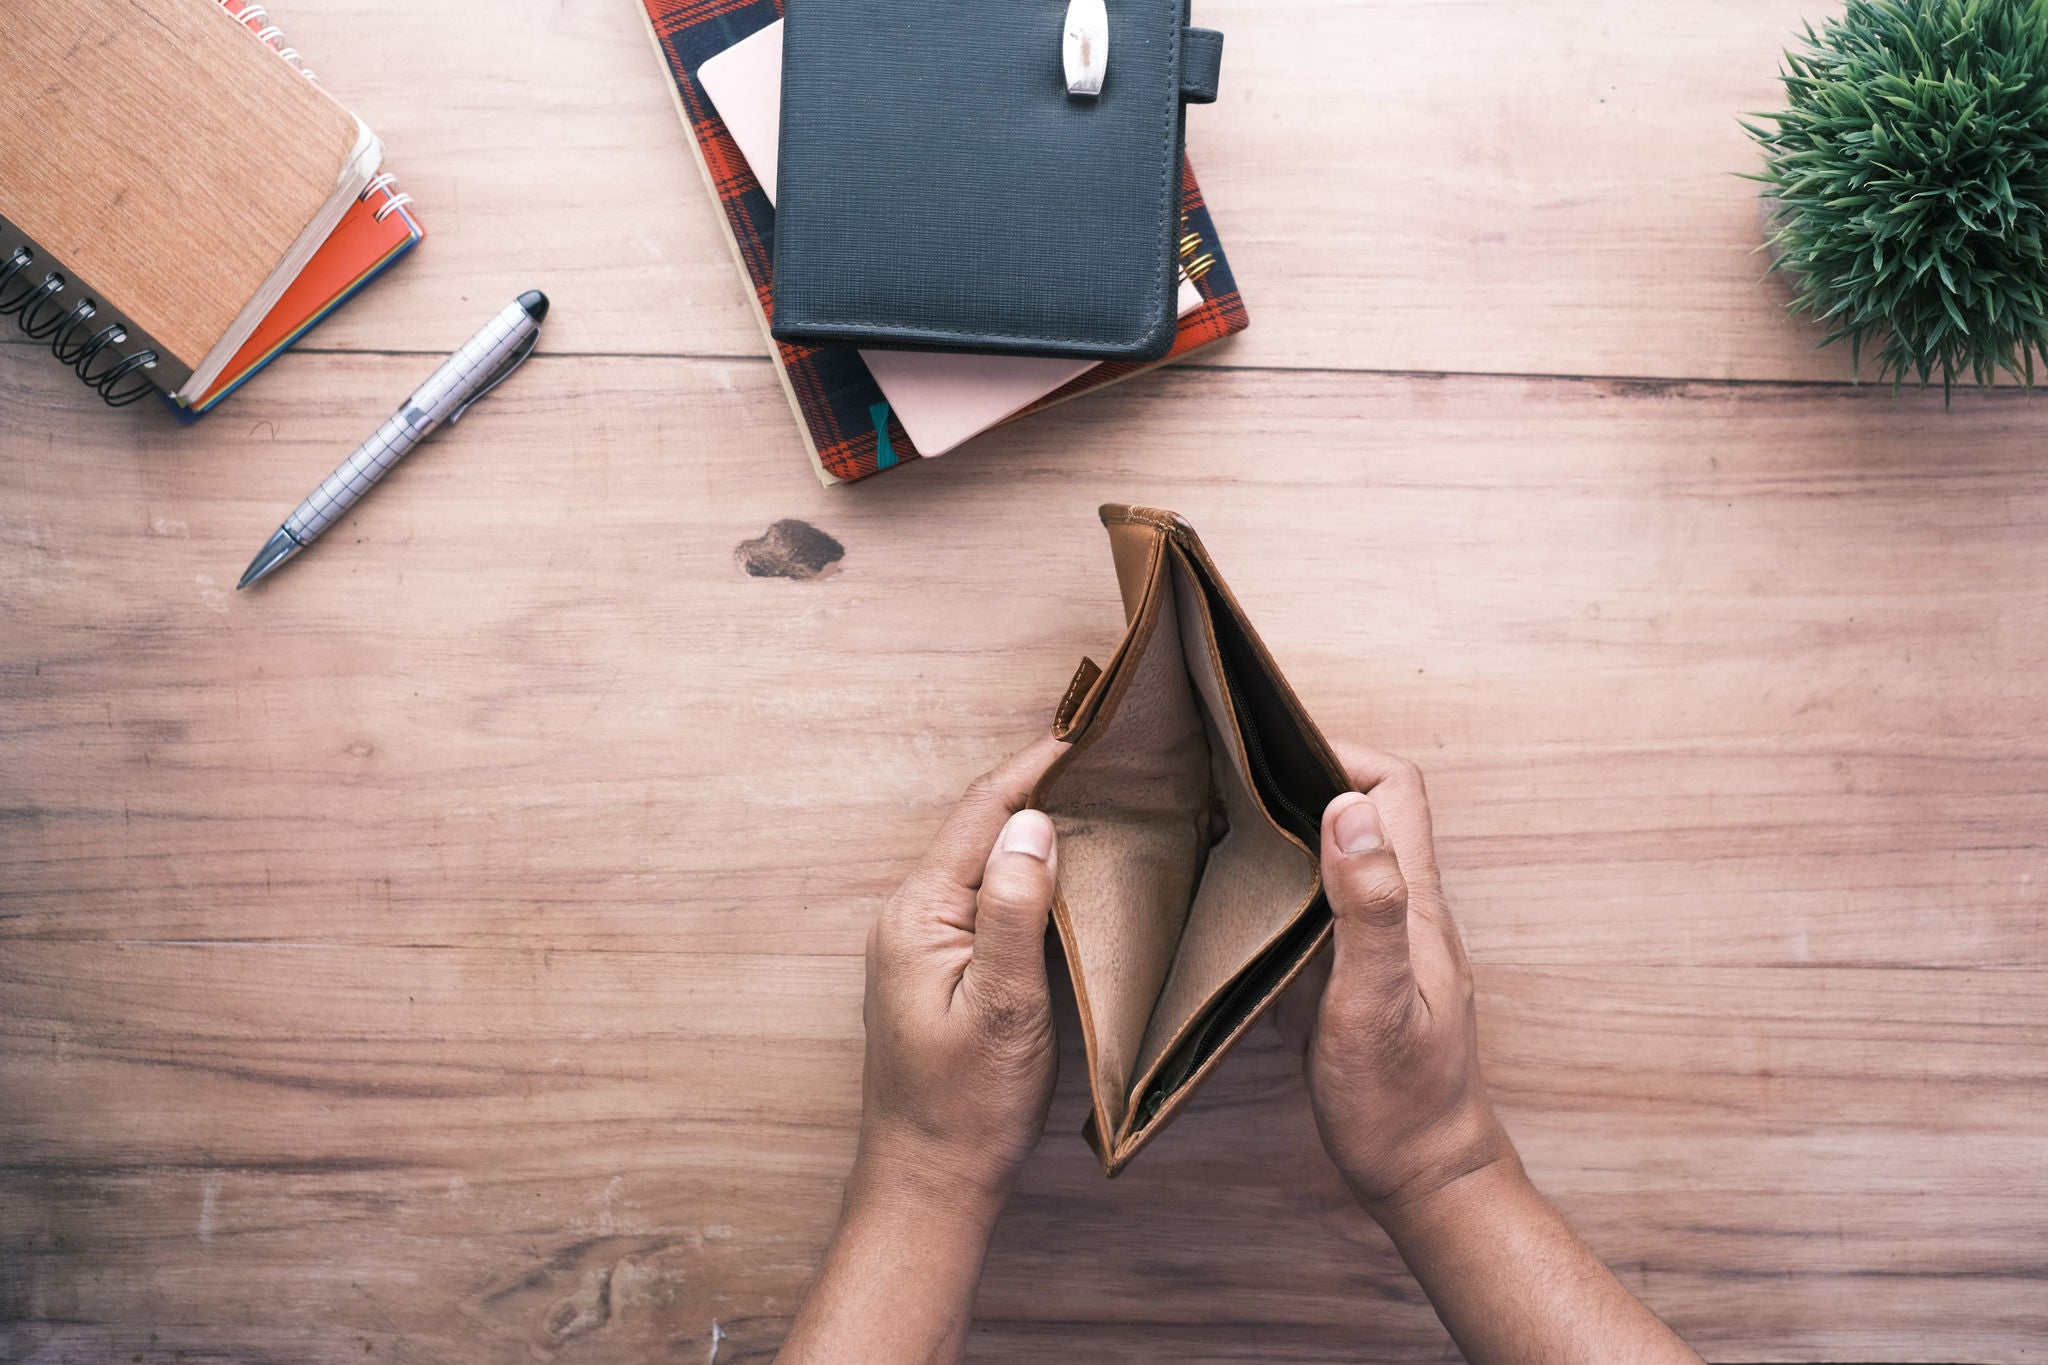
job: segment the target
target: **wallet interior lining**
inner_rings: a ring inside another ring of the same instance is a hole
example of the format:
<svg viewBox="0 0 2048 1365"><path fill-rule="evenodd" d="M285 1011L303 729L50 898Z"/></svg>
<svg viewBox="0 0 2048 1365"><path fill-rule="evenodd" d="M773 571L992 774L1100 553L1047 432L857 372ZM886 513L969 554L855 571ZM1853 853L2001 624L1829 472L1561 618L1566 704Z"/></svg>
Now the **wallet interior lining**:
<svg viewBox="0 0 2048 1365"><path fill-rule="evenodd" d="M1270 687L1248 692L1246 679L1265 675L1225 602L1197 564L1174 547L1161 547L1126 645L1094 718L1046 788L1043 805L1060 830L1062 925L1074 952L1102 1129L1118 1143L1143 1126L1287 973L1327 917L1318 892L1319 815L1309 820L1268 796L1307 752L1289 712L1267 713L1264 733L1254 703L1279 704ZM1221 804L1229 831L1210 847L1211 811Z"/></svg>
<svg viewBox="0 0 2048 1365"><path fill-rule="evenodd" d="M1296 837L1291 837L1255 789L1247 752L1214 641L1213 610L1181 554L1168 555L1183 660L1193 686L1210 755L1210 790L1228 815L1228 834L1211 847L1169 972L1140 1049L1134 1074L1142 1088L1156 1065L1224 994L1235 976L1296 918L1316 885L1317 861Z"/></svg>
<svg viewBox="0 0 2048 1365"><path fill-rule="evenodd" d="M1209 787L1209 748L1179 644L1172 578L1162 573L1136 616L1126 655L1103 685L1114 689L1047 786L1042 806L1058 827L1063 926L1076 957L1076 983L1090 1027L1094 1092L1104 1100L1104 1132L1116 1132L1126 1117L1135 1061L1189 912L1206 840Z"/></svg>
<svg viewBox="0 0 2048 1365"><path fill-rule="evenodd" d="M1271 922L1277 931L1173 1038L1167 1052L1141 1075L1141 1085L1124 1106L1130 1117L1115 1141L1120 1147L1144 1129L1179 1089L1191 1082L1296 969L1331 917L1316 868L1321 812L1341 791L1320 753L1302 731L1262 655L1251 642L1224 593L1197 555L1186 559L1186 573L1198 586L1204 624L1216 646L1212 667L1221 672L1222 692L1217 709L1226 707L1261 806L1275 823L1296 835L1311 870L1306 898Z"/></svg>

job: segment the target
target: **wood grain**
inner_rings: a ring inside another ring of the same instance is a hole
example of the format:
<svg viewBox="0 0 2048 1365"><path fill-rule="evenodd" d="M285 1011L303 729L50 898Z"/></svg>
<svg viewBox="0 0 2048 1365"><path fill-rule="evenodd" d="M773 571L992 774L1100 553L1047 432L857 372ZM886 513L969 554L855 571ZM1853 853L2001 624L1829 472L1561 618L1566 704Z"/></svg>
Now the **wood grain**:
<svg viewBox="0 0 2048 1365"><path fill-rule="evenodd" d="M0 894L10 933L40 937L299 938L304 894L341 887L369 915L328 920L320 936L379 943L397 923L435 943L526 943L564 924L618 948L662 948L681 926L705 949L803 948L829 922L851 943L961 782L1041 727L1078 656L1112 646L1121 619L1095 504L1133 495L1192 517L1319 719L1427 762L1476 950L1522 962L2044 966L2040 856L2048 630L2034 584L2048 571L2048 497L2035 472L2032 407L2018 394L1901 404L1870 390L1285 375L1184 369L1001 433L967 453L848 490L814 490L766 362L542 358L452 437L407 466L274 595L227 591L252 543L357 426L417 379L415 359L291 356L219 422L181 430L146 415L109 414L87 430L120 432L81 450L67 379L31 364L29 401L0 399L17 455L1 470L15 639L6 682L24 728L9 735L24 859ZM747 578L732 551L784 515L809 520L848 547L838 574L806 584ZM791 819L823 800L814 846L835 895L814 906L815 867L781 865L730 821ZM1259 458L1238 460L1216 429L1255 432ZM1613 913L1587 914L1589 883L1615 896ZM317 821L336 834L302 847L293 834Z"/></svg>
<svg viewBox="0 0 2048 1365"><path fill-rule="evenodd" d="M1227 33L1219 103L1189 110L1188 145L1251 311L1252 329L1231 346L1231 362L1257 366L1655 377L1844 380L1847 355L1813 350L1822 332L1782 316L1790 293L1764 276L1754 183L1739 177L1759 162L1737 119L1776 104L1778 57L1806 15L1775 0L1724 0L1645 11L1611 1L1535 8L1499 0L1199 0L1196 21ZM278 16L322 76L385 140L390 166L418 197L429 236L397 287L357 301L321 331L322 347L445 349L486 301L544 280L556 303L551 344L572 351L758 355L760 338L633 6L510 0L476 23L462 10L359 0L345 5L292 4Z"/></svg>
<svg viewBox="0 0 2048 1365"><path fill-rule="evenodd" d="M814 483L630 5L421 7L364 0L277 15L317 68L383 134L430 231L418 254L217 414L189 430L141 408L109 413L25 344L0 353L0 1362L768 1361L829 1231L856 1118L865 927L963 783L1041 728L1078 655L1112 645L1121 619L1096 503L1131 499L1188 514L1324 727L1417 756L1429 771L1448 881L1477 965L1488 1070L1537 1179L1632 1286L1717 1361L2036 1361L2048 1332L2048 938L2042 829L2048 828L2048 511L2035 406L2017 392L1904 398L1843 384L1755 282L1732 107L1763 101L1787 12L1725 0L1648 20L1617 8L1207 2L1198 17L1230 32L1221 106L1192 112L1194 147L1252 302L1254 331L1211 357L1040 416L945 458L835 491ZM1443 1361L1452 1349L1384 1240L1350 1205L1318 1149L1292 1062L1262 1038L1124 1178L1104 1183L1076 1133L1085 1102L1078 1055L988 1264L973 1359L1226 1362ZM533 284L556 301L540 357L263 591L229 591L262 536L486 311ZM846 556L810 582L748 576L733 551L787 517L830 533Z"/></svg>
<svg viewBox="0 0 2048 1365"><path fill-rule="evenodd" d="M10 1179L38 1182L17 1210L9 1286L27 1358L85 1358L85 1343L228 1352L227 1359L343 1360L365 1352L418 1361L638 1359L727 1336L725 1360L769 1357L830 1224L857 1113L859 961L851 956L264 944L21 944L0 967L11 1008L0 1047ZM1536 1177L1636 1289L1718 1358L2017 1359L2048 1325L2038 1294L2038 1209L2014 1204L2012 1180L2038 1161L2048 1038L2048 973L1798 968L1674 968L1649 977L1599 968L1481 968L1489 1064ZM1262 1036L1125 1178L1105 1183L1075 1133L1087 1103L1078 1048L1069 1047L1055 1120L997 1240L980 1301L979 1359L1295 1360L1443 1357L1434 1317L1320 1155L1292 1061ZM78 1274L78 1246L94 1247L94 1274Z"/></svg>

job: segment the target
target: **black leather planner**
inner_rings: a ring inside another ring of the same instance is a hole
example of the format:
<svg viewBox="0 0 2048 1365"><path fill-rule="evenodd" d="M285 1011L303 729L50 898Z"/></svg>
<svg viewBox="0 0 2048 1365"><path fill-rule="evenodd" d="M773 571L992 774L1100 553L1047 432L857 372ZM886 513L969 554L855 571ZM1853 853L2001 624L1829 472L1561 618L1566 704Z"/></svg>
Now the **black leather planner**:
<svg viewBox="0 0 2048 1365"><path fill-rule="evenodd" d="M1215 99L1222 35L1189 27L1188 0L1106 0L1107 47L1092 46L1102 76L1099 94L1069 91L1070 0L786 0L772 332L783 341L1139 360L1163 357L1175 338L1184 104Z"/></svg>

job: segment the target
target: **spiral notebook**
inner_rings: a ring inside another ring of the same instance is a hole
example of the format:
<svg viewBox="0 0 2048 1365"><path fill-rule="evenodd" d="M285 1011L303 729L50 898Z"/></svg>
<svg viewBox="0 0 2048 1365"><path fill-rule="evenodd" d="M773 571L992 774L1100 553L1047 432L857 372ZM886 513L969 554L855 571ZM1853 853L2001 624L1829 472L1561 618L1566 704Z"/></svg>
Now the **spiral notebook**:
<svg viewBox="0 0 2048 1365"><path fill-rule="evenodd" d="M388 179L379 176L382 146L362 123L321 90L257 5L237 0L68 0L67 4L27 6L9 18L0 51L0 312L114 406L162 392L183 408L209 407L418 238L417 227ZM368 216L380 233L347 232L352 215Z"/></svg>
<svg viewBox="0 0 2048 1365"><path fill-rule="evenodd" d="M395 175L385 171L373 179L314 256L204 394L186 405L165 396L166 404L181 421L191 422L226 398L420 242L425 234L410 206L413 198L397 189ZM265 7L250 0L216 0L224 9L308 78L314 79L297 50L285 43L281 29L272 23Z"/></svg>

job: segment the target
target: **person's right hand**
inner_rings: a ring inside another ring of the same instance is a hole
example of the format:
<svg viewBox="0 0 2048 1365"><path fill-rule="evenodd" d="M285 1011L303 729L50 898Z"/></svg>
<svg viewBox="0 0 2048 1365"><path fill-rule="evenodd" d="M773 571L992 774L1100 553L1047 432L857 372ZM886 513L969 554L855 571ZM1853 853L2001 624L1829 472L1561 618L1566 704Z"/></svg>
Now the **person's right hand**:
<svg viewBox="0 0 2048 1365"><path fill-rule="evenodd" d="M1322 1140L1366 1211L1379 1222L1419 1280L1466 1360L1478 1365L1558 1365L1623 1359L1643 1365L1700 1365L1700 1357L1622 1285L1531 1184L1480 1082L1471 971L1441 888L1422 777L1411 763L1377 751L1339 746L1338 755L1357 790L1333 799L1322 818L1320 867L1334 918L1334 952L1321 956L1281 1003L1276 1022L1303 1049L1307 1079Z"/></svg>
<svg viewBox="0 0 2048 1365"><path fill-rule="evenodd" d="M1322 874L1334 918L1334 951L1312 965L1278 1008L1276 1023L1302 1052L1321 1138L1361 1204L1383 1222L1399 1207L1428 1197L1461 1177L1497 1164L1519 1166L1513 1147L1491 1111L1479 1072L1470 967L1441 889L1426 796L1419 770L1399 757L1353 746L1338 746L1338 755L1357 789L1331 801L1320 829Z"/></svg>

